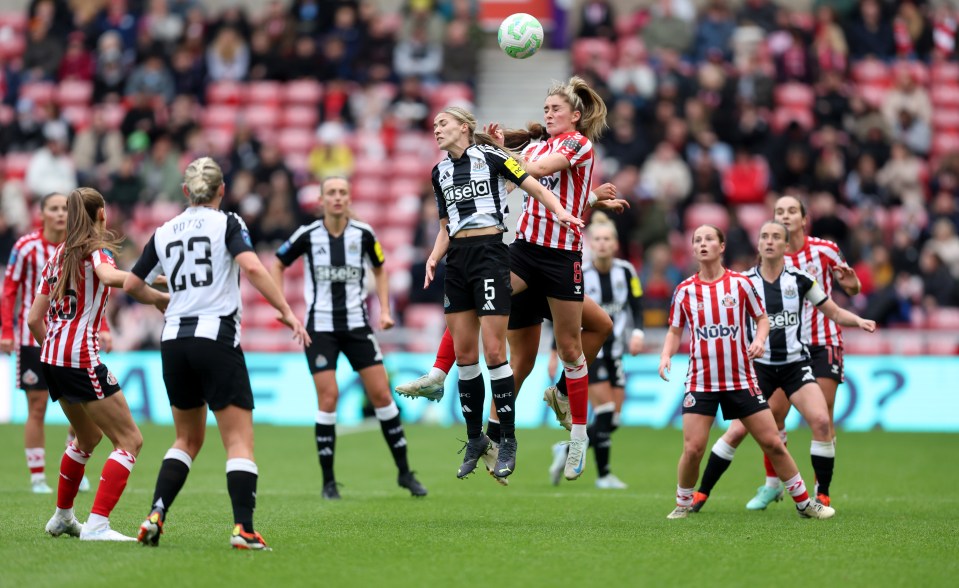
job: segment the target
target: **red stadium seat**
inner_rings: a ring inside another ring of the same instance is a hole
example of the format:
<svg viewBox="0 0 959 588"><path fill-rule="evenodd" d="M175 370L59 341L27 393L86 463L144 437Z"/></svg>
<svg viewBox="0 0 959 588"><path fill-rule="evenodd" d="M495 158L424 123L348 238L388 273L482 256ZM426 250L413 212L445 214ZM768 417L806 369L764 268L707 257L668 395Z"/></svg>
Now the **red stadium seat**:
<svg viewBox="0 0 959 588"><path fill-rule="evenodd" d="M282 123L284 127L293 128L291 127L313 130L316 128L318 121L318 112L315 107L307 106L287 106L282 111Z"/></svg>
<svg viewBox="0 0 959 588"><path fill-rule="evenodd" d="M581 71L591 64L604 63L610 66L615 62L615 47L609 40L598 38L584 38L574 41L571 50L572 64L574 71Z"/></svg>
<svg viewBox="0 0 959 588"><path fill-rule="evenodd" d="M0 104L0 125L7 125L15 119L16 115L14 110L11 106Z"/></svg>
<svg viewBox="0 0 959 588"><path fill-rule="evenodd" d="M8 11L0 13L0 29L8 27L18 33L23 33L26 31L28 24L28 15L25 9L21 11Z"/></svg>
<svg viewBox="0 0 959 588"><path fill-rule="evenodd" d="M304 173L308 171L309 152L304 152L289 151L284 153L284 162L291 171L295 173Z"/></svg>
<svg viewBox="0 0 959 588"><path fill-rule="evenodd" d="M354 169L362 171L363 176L379 179L388 176L390 171L386 160L366 156L361 154L354 158Z"/></svg>
<svg viewBox="0 0 959 588"><path fill-rule="evenodd" d="M234 139L234 133L232 128L205 128L203 134L213 152L219 155L225 155L229 153L232 148Z"/></svg>
<svg viewBox="0 0 959 588"><path fill-rule="evenodd" d="M936 132L947 130L959 130L959 109L950 109L942 108L940 109L935 109L932 114L932 126Z"/></svg>
<svg viewBox="0 0 959 588"><path fill-rule="evenodd" d="M947 85L937 85L933 86L930 93L930 97L934 107L938 108L943 107L959 107L959 85Z"/></svg>
<svg viewBox="0 0 959 588"><path fill-rule="evenodd" d="M249 104L263 104L277 106L283 102L284 92L284 88L281 83L274 81L256 81L248 83L246 93L246 99Z"/></svg>
<svg viewBox="0 0 959 588"><path fill-rule="evenodd" d="M81 80L65 80L60 82L56 89L56 99L59 106L77 105L88 106L91 102L93 91L93 86L92 82Z"/></svg>
<svg viewBox="0 0 959 588"><path fill-rule="evenodd" d="M111 130L115 130L119 129L126 114L126 109L120 104L104 104L97 107L100 111L103 117L105 125Z"/></svg>
<svg viewBox="0 0 959 588"><path fill-rule="evenodd" d="M350 206L352 212L359 221L372 225L374 229L379 225L384 213L389 213L378 203L366 200L353 200Z"/></svg>
<svg viewBox="0 0 959 588"><path fill-rule="evenodd" d="M959 152L959 134L953 133L938 133L933 137L932 153L938 156Z"/></svg>
<svg viewBox="0 0 959 588"><path fill-rule="evenodd" d="M780 107L776 109L773 116L772 125L773 129L777 132L782 132L791 122L796 122L801 126L808 131L812 129L814 125L814 118L812 110Z"/></svg>
<svg viewBox="0 0 959 588"><path fill-rule="evenodd" d="M894 350L898 355L921 355L925 353L927 348L925 336L921 334L904 332L896 335L895 339Z"/></svg>
<svg viewBox="0 0 959 588"><path fill-rule="evenodd" d="M959 329L959 308L951 308L947 307L930 310L927 319L927 328L941 330L955 330Z"/></svg>
<svg viewBox="0 0 959 588"><path fill-rule="evenodd" d="M0 59L12 60L22 56L25 51L26 43L24 36L20 35L0 35Z"/></svg>
<svg viewBox="0 0 959 588"><path fill-rule="evenodd" d="M865 333L849 330L844 331L844 341L845 353L856 355L883 355L893 353L892 345L888 340L881 337L873 337Z"/></svg>
<svg viewBox="0 0 959 588"><path fill-rule="evenodd" d="M381 199L383 193L388 193L388 185L382 179L365 175L361 175L354 179L352 187L353 192L352 194L354 202L361 200L370 201L375 201Z"/></svg>
<svg viewBox="0 0 959 588"><path fill-rule="evenodd" d="M724 206L712 203L695 203L688 207L685 213L684 227L688 229L693 229L704 224L708 224L716 226L724 232L728 230L730 220L728 209Z"/></svg>
<svg viewBox="0 0 959 588"><path fill-rule="evenodd" d="M280 131L277 137L277 145L281 152L285 154L295 153L304 154L308 154L312 149L316 143L315 134L312 129L286 128Z"/></svg>
<svg viewBox="0 0 959 588"><path fill-rule="evenodd" d="M934 355L956 355L959 351L959 340L953 335L938 336L934 335L929 337L927 347L927 353Z"/></svg>
<svg viewBox="0 0 959 588"><path fill-rule="evenodd" d="M240 115L240 109L233 105L219 104L213 104L204 108L201 117L201 123L204 128L228 129L231 130L235 128L238 119Z"/></svg>
<svg viewBox="0 0 959 588"><path fill-rule="evenodd" d="M54 101L56 86L50 82L32 82L23 84L19 90L19 98L28 98L35 103L44 104Z"/></svg>
<svg viewBox="0 0 959 588"><path fill-rule="evenodd" d="M90 126L92 119L92 109L87 105L76 104L62 107L61 116L78 132L84 130Z"/></svg>
<svg viewBox="0 0 959 588"><path fill-rule="evenodd" d="M856 93L869 105L876 108L880 107L888 90L888 86L881 84L862 84L862 83L856 86Z"/></svg>
<svg viewBox="0 0 959 588"><path fill-rule="evenodd" d="M959 81L959 65L955 62L942 62L932 66L930 72L930 81L934 87L941 84L948 85L956 85Z"/></svg>
<svg viewBox="0 0 959 588"><path fill-rule="evenodd" d="M413 178L402 178L394 177L390 183L390 187L389 192L391 199L397 201L402 198L408 196L413 196L419 198L424 181L423 177L419 179Z"/></svg>
<svg viewBox="0 0 959 588"><path fill-rule="evenodd" d="M241 83L230 81L211 82L207 87L207 102L210 104L225 104L240 105L246 102L246 87Z"/></svg>
<svg viewBox="0 0 959 588"><path fill-rule="evenodd" d="M433 162L411 155L399 155L391 159L389 167L391 177L396 178L419 178L428 177L433 167Z"/></svg>
<svg viewBox="0 0 959 588"><path fill-rule="evenodd" d="M897 72L902 69L908 70L912 74L913 78L917 84L924 86L928 85L930 80L930 72L926 65L919 61L901 61L895 63L893 67L894 71Z"/></svg>
<svg viewBox="0 0 959 588"><path fill-rule="evenodd" d="M740 225L751 239L759 234L759 230L764 223L772 218L772 213L765 205L753 204L739 206L736 211L737 219Z"/></svg>
<svg viewBox="0 0 959 588"><path fill-rule="evenodd" d="M891 75L888 66L879 60L873 59L866 59L852 64L852 77L854 81L861 83L881 83L887 85L891 82Z"/></svg>
<svg viewBox="0 0 959 588"><path fill-rule="evenodd" d="M473 99L473 94L472 90L468 85L459 83L447 83L439 86L430 94L429 99L431 105L434 109L439 110L455 103L463 102L472 103Z"/></svg>
<svg viewBox="0 0 959 588"><path fill-rule="evenodd" d="M279 127L281 109L279 107L261 104L249 106L242 111L242 116L247 125L255 131L265 129L274 130Z"/></svg>
<svg viewBox="0 0 959 588"><path fill-rule="evenodd" d="M283 87L283 101L289 105L315 106L321 101L323 93L321 84L314 80L294 80L286 83Z"/></svg>
<svg viewBox="0 0 959 588"><path fill-rule="evenodd" d="M27 168L33 155L32 153L21 153L14 152L8 153L4 161L6 180L21 179L25 177Z"/></svg>
<svg viewBox="0 0 959 588"><path fill-rule="evenodd" d="M808 85L794 82L780 85L775 89L775 100L778 106L797 108L800 109L811 109L815 100L815 96L812 88Z"/></svg>

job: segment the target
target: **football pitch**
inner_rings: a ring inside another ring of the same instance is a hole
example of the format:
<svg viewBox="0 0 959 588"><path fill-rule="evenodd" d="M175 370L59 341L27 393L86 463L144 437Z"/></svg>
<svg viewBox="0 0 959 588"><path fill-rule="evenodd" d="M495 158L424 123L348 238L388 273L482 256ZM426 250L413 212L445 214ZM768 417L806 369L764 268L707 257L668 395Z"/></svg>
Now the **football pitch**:
<svg viewBox="0 0 959 588"><path fill-rule="evenodd" d="M559 429L519 430L518 466L508 488L499 487L483 471L464 481L455 478L461 429L409 426L410 460L430 496L417 500L396 486L396 474L376 423L341 433L337 443L337 475L343 500L331 503L320 499L320 477L311 428L257 426L256 456L260 471L256 525L274 550L266 554L230 550L231 513L225 485L223 450L214 429L169 517L159 546L82 543L72 538L50 538L42 530L54 507L55 497L30 495L19 426L0 426L0 523L0 586L274 586L724 586L806 584L818 586L952 586L959 571L959 472L955 467L959 436L944 434L844 433L839 437L833 495L837 516L829 521L800 520L788 498L763 512L746 512L744 505L762 481L761 457L754 443L748 440L702 512L686 520L666 521L674 500L676 461L681 448L681 431L622 428L613 437L612 469L629 485L629 490L596 490L592 453L584 478L553 487L547 477L551 444L566 435ZM143 426L145 444L128 486L110 521L115 529L132 535L149 510L158 465L173 438L172 427ZM47 481L55 486L65 426L48 426ZM813 478L808 456L809 434L805 429L790 433L790 446L808 483ZM104 440L86 471L94 483L109 449ZM85 521L94 497L89 492L77 498L78 518Z"/></svg>

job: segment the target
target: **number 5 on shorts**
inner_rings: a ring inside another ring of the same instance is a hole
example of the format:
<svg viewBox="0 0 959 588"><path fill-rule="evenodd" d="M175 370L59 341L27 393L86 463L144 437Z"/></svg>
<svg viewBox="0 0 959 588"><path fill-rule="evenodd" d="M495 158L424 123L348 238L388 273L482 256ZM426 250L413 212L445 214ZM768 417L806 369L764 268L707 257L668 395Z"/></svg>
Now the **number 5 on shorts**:
<svg viewBox="0 0 959 588"><path fill-rule="evenodd" d="M486 300L495 300L495 292L494 279L484 279L484 291Z"/></svg>

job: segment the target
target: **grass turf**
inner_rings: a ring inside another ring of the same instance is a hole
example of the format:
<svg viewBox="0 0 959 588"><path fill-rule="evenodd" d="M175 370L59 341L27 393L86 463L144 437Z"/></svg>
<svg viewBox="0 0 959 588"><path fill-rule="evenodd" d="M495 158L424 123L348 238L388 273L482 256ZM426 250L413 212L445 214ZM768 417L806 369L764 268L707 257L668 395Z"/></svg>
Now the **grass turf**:
<svg viewBox="0 0 959 588"><path fill-rule="evenodd" d="M270 553L235 552L227 545L232 519L225 483L223 450L213 429L172 511L158 549L131 544L92 544L44 535L43 526L53 511L55 498L29 494L20 426L0 426L0 496L0 586L102 586L104 582L137 586L286 585L366 586L587 585L670 585L731 586L812 582L818 586L950 586L958 572L959 474L953 466L959 436L943 434L844 433L840 436L832 502L839 514L831 521L800 520L788 499L762 512L747 512L743 507L763 478L759 449L749 440L701 513L681 522L665 520L673 505L676 461L682 445L678 430L621 429L614 434L613 463L615 473L631 486L625 491L597 491L592 452L585 477L553 488L546 477L551 445L566 432L544 429L519 431L518 469L507 489L497 486L483 471L462 482L455 477L461 431L423 426L408 427L411 463L431 495L415 500L396 485L396 474L376 423L338 437L337 478L343 485L341 502L322 502L312 429L257 426L256 450L260 473L256 526L275 550ZM174 435L171 427L144 426L145 445L126 491L111 518L113 528L132 535L149 509L157 468ZM64 427L48 426L48 481L55 487ZM812 480L807 429L790 434L790 445L808 482ZM104 441L86 470L94 483L109 451ZM77 515L84 521L94 498L91 493L78 496Z"/></svg>

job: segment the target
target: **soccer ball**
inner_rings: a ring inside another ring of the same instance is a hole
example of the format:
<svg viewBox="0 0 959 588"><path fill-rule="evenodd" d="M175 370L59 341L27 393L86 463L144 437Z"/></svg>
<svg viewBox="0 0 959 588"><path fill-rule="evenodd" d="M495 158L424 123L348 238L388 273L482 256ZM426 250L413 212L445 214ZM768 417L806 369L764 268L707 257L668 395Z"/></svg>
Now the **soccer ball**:
<svg viewBox="0 0 959 588"><path fill-rule="evenodd" d="M518 59L525 59L532 56L541 48L544 38L544 31L542 26L536 18L526 13L516 13L506 18L500 26L497 39L500 47L508 56Z"/></svg>

